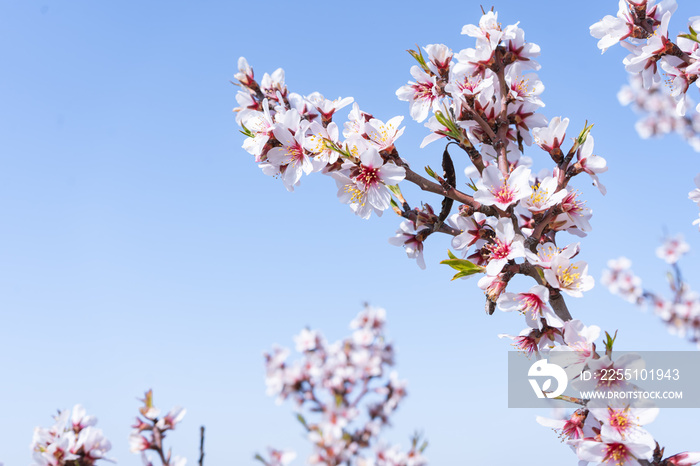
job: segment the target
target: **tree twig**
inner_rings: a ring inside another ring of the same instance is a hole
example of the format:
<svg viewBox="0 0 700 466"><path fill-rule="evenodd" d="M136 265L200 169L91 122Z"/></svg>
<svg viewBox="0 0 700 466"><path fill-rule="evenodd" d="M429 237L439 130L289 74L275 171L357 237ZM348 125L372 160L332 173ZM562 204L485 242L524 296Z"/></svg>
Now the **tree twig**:
<svg viewBox="0 0 700 466"><path fill-rule="evenodd" d="M199 466L203 466L203 462L205 454L204 451L205 430L205 426L200 426L200 454L199 458L198 463Z"/></svg>

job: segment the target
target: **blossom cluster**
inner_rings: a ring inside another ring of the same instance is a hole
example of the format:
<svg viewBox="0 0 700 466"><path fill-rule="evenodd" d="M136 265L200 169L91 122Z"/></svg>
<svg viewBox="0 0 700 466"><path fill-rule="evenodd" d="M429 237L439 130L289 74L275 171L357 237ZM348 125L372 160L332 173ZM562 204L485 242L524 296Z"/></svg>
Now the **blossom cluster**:
<svg viewBox="0 0 700 466"><path fill-rule="evenodd" d="M390 207L391 194L389 188L404 179L405 171L391 159L395 142L404 131L399 126L404 117L396 117L384 122L363 111L355 104L342 131L343 141L338 125L332 121L335 112L352 103L353 98L341 98L331 101L316 92L304 97L287 90L282 68L270 75L266 73L259 84L255 79L253 70L242 56L238 61L239 71L235 76L242 88L236 96L239 106L236 119L248 137L243 146L255 159L264 173L281 179L287 189L291 191L299 184L302 176L316 171L333 177L339 189L338 196L360 217L368 219L373 211L378 215Z"/></svg>
<svg viewBox="0 0 700 466"><path fill-rule="evenodd" d="M175 429L176 425L181 421L186 413L185 408L175 407L163 416L153 403L153 391L148 389L142 401L144 405L139 408L140 416L137 417L129 438L130 452L135 453L140 453L144 466L152 466L152 462L145 452L149 450L154 451L158 456L162 466L185 466L187 460L179 456L173 456L170 449L166 452L162 444L167 432Z"/></svg>
<svg viewBox="0 0 700 466"><path fill-rule="evenodd" d="M663 458L664 451L643 426L650 423L657 417L659 410L650 400L635 399L629 400L606 395L606 400L599 399L593 400L571 399L582 406L568 416L560 419L550 419L538 416L537 421L542 425L554 429L562 440L575 451L582 464L594 463L602 465L689 465L700 463L700 452L684 452ZM607 395L640 390L638 386L623 378L603 381L601 375L609 371L628 371L643 370L646 362L637 354L627 353L614 360L611 355L614 339L608 335L605 354L601 356L594 353L587 355L572 353L568 359L572 363L566 368L576 389L582 391L595 390ZM576 379L576 374L584 367L594 375L588 380Z"/></svg>
<svg viewBox="0 0 700 466"><path fill-rule="evenodd" d="M99 460L105 459L111 461L104 457L111 448L111 442L105 438L101 429L95 427L97 420L94 416L87 415L85 409L80 405L75 405L72 410L60 411L54 418L54 423L50 428L36 427L31 445L33 466L88 466L93 465Z"/></svg>
<svg viewBox="0 0 700 466"><path fill-rule="evenodd" d="M395 371L386 373L394 363L394 349L385 337L385 313L384 309L367 306L351 323L350 327L354 330L351 337L332 343L327 342L321 333L315 330L304 329L295 337L296 349L302 356L301 360L288 362L289 350L277 347L265 356L267 393L281 402L286 399L294 400L300 413L297 417L306 431L307 438L313 445L313 453L308 459L308 464L338 465L351 463L360 466L419 466L427 464L422 452L425 447L415 438L409 451L403 451L397 446L388 446L378 439L379 434L406 395L406 382L399 379ZM293 452L269 449L269 460L259 455L255 457L268 466L286 465L297 456ZM372 454L366 453L371 448Z"/></svg>
<svg viewBox="0 0 700 466"><path fill-rule="evenodd" d="M656 251L657 256L671 266L671 272L668 276L670 290L673 297L667 298L657 293L642 288L642 280L631 270L631 261L624 257L608 261L607 268L603 273L602 284L607 287L611 293L621 296L622 298L643 308L649 306L654 312L665 324L670 332L681 337L685 337L700 346L700 294L692 290L688 283L684 281L677 261L691 249L680 234L674 238L667 238L662 245Z"/></svg>
<svg viewBox="0 0 700 466"><path fill-rule="evenodd" d="M607 191L598 176L608 170L606 159L595 154L591 125L587 124L567 142L568 118L559 116L549 120L541 114L543 85L537 77L539 46L525 41L525 32L516 24L502 26L495 11L485 12L477 25L465 25L461 33L474 39L474 47L455 52L444 44L433 44L409 52L417 64L409 70L413 79L396 91L397 97L408 102L410 116L430 130L421 146L441 141L446 144L442 159L442 175L426 166L427 179L412 170L394 142L403 133L398 116L385 124L354 106L340 140L337 125L331 121L334 111L351 100L342 98L331 104L316 93L304 98L286 91L281 69L257 82L246 60L239 59L237 120L247 138L242 146L253 155L265 173L280 176L290 190L302 173L287 180L292 161L279 155L293 153L300 164L308 158L308 173L316 170L334 177L340 189L337 196L363 218L390 208L404 220L390 243L404 247L407 255L424 268L423 252L427 238L436 232L452 236L449 258L442 262L457 271L453 279L481 275L478 285L485 293L487 314L499 309L523 315L527 328L515 336L507 335L523 353L540 358L551 352L568 352L574 357L570 368L594 366L601 357L594 348L601 329L571 318L564 296L578 298L595 286L586 262L579 259L580 243L562 241L562 232L582 238L591 230L592 212L568 182L584 172L603 195ZM357 441L358 432L372 432L370 426L347 432L348 416L355 418L354 403L345 397L348 383L356 393L360 375L374 373L383 360L379 350L372 365L366 351L360 359L362 371L346 367L350 350L373 335L366 329L345 344L329 347L316 332L305 331L297 338L298 350L306 353L304 362L289 366L285 363L288 352L278 348L267 356L269 393L283 399L294 398L300 406L314 405L323 418L317 425L304 422L316 452L312 462L323 462L340 454ZM597 435L595 430L614 423L602 413L589 416L592 427L572 444L580 460L623 465L655 460L656 444L649 434L641 446L612 435ZM398 185L411 183L442 198L439 210L424 202L413 209ZM458 190L457 171L448 148L452 144L466 153L470 165L464 169L468 191ZM552 168L533 171L533 159L523 155L524 145L540 147L539 156L554 163ZM536 282L527 289L512 289L511 280L520 274ZM322 387L340 401L335 405L317 400L316 387ZM328 359L328 352L343 354L339 371L337 357ZM580 400L586 410L590 400ZM662 4L652 14L661 14ZM331 422L341 418L340 427Z"/></svg>
<svg viewBox="0 0 700 466"><path fill-rule="evenodd" d="M634 125L642 139L674 132L682 136L696 151L700 151L700 103L695 112L687 110L695 104L687 94L691 84L700 87L700 39L697 32L700 28L700 16L691 17L688 21L689 33L678 35L674 41L669 35L669 22L677 7L676 0L663 0L657 4L652 0L620 0L616 17L608 15L590 27L591 35L599 39L598 47L604 52L610 47L618 43L630 52L623 62L629 74L629 85L624 85L617 96L622 105L631 104L636 111L646 115ZM700 226L700 218L692 222ZM662 86L662 73L665 78ZM700 183L696 177L696 184Z"/></svg>
<svg viewBox="0 0 700 466"><path fill-rule="evenodd" d="M700 113L690 109L683 115L679 115L676 110L676 102L667 87L660 83L652 83L648 89L643 87L641 75L636 74L629 74L629 82L620 89L617 96L620 103L624 106L630 105L634 111L642 115L641 119L636 122L635 127L640 137L644 139L652 137L659 137L672 133L678 134L696 151L700 152ZM688 96L688 101L693 102Z"/></svg>
<svg viewBox="0 0 700 466"><path fill-rule="evenodd" d="M661 82L661 72L666 73L667 83L671 88L671 95L676 99L676 110L679 115L684 115L689 105L689 101L686 93L691 85L700 86L698 79L700 72L700 45L696 31L700 30L700 16L690 18L688 22L689 34L679 34L674 41L669 34L669 22L677 7L676 0L663 0L657 4L652 0L620 0L617 16L608 15L590 27L591 35L599 40L598 47L604 52L610 47L618 43L630 52L623 62L627 71L641 76L644 88L649 89L653 83Z"/></svg>
<svg viewBox="0 0 700 466"><path fill-rule="evenodd" d="M629 85L624 85L618 94L618 99L622 105L631 105L638 112L644 114L643 118L637 122L635 126L639 135L644 139L654 136L661 136L673 132L682 136L696 151L700 152L700 113L691 110L684 115L679 115L676 111L674 98L669 94L667 88L657 83L653 83L649 89L645 89L642 84L642 78L638 75L629 74ZM689 199L696 203L700 206L700 173L693 179L697 188L689 193ZM699 218L694 220L692 224L700 226L700 213Z"/></svg>

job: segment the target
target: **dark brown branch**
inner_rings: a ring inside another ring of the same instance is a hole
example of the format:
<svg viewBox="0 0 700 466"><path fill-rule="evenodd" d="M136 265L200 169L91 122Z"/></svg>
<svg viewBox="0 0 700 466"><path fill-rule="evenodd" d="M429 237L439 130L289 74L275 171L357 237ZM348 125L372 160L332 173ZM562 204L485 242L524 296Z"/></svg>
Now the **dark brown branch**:
<svg viewBox="0 0 700 466"><path fill-rule="evenodd" d="M443 233L453 236L456 236L462 233L461 231L448 225L443 223L435 230L433 231Z"/></svg>
<svg viewBox="0 0 700 466"><path fill-rule="evenodd" d="M569 311L561 292L550 287L550 297L549 302L557 316L564 321L569 321L573 319Z"/></svg>
<svg viewBox="0 0 700 466"><path fill-rule="evenodd" d="M501 109L498 121L498 131L494 143L494 147L497 151L498 165L499 169L505 178L508 174L507 147L508 143L507 138L507 134L509 125L507 108L508 92L505 77L505 65L501 51L497 49L496 56L496 73L499 83L499 87L501 96Z"/></svg>
<svg viewBox="0 0 700 466"><path fill-rule="evenodd" d="M491 140L492 142L496 140L496 134L490 126L478 113L468 102L464 101L464 106L468 111L474 120L479 124L486 134Z"/></svg>
<svg viewBox="0 0 700 466"><path fill-rule="evenodd" d="M531 236L527 239L526 243L526 247L534 252L537 244L542 236L546 227L562 212L560 206L557 205L550 208L544 216L536 225Z"/></svg>
<svg viewBox="0 0 700 466"><path fill-rule="evenodd" d="M204 451L205 431L205 426L200 426L200 454L198 464L199 466L203 466L204 457L205 455Z"/></svg>
<svg viewBox="0 0 700 466"><path fill-rule="evenodd" d="M452 199L470 206L476 210L480 209L483 205L476 201L470 196L454 188L446 189L439 185L419 175L413 171L406 165L403 165L406 171L406 180L415 184L423 190L435 193Z"/></svg>

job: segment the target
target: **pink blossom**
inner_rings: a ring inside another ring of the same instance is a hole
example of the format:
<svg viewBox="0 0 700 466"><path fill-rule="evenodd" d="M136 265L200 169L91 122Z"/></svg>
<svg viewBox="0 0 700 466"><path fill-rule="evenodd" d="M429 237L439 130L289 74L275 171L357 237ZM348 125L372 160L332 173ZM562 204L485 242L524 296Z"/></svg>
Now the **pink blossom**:
<svg viewBox="0 0 700 466"><path fill-rule="evenodd" d="M690 250L689 246L684 240L683 235L679 234L672 238L671 237L665 238L663 245L658 247L656 250L656 256L670 264L674 264L684 255Z"/></svg>
<svg viewBox="0 0 700 466"><path fill-rule="evenodd" d="M533 193L529 183L530 170L523 166L517 167L508 176L504 176L496 166L490 165L483 170L482 179L476 182L477 191L474 195L474 199L479 202L486 205L494 205L504 210L524 198L528 197Z"/></svg>
<svg viewBox="0 0 700 466"><path fill-rule="evenodd" d="M547 304L549 300L549 292L547 288L541 285L535 285L526 293L504 293L498 300L497 304L500 309L507 312L514 311L518 311L525 315L528 325L533 328L543 329L542 319L548 326L558 328L562 327L564 323Z"/></svg>
<svg viewBox="0 0 700 466"><path fill-rule="evenodd" d="M414 65L410 71L416 82L411 82L395 91L399 100L410 102L410 113L412 118L420 123L428 117L431 108L436 112L439 108L439 97L436 85L436 78L426 73L421 67Z"/></svg>
<svg viewBox="0 0 700 466"><path fill-rule="evenodd" d="M404 220L400 225L400 229L396 231L396 236L389 238L389 243L398 246L403 246L408 257L411 258L416 259L418 265L421 269L425 269L426 267L425 261L423 255L423 242L416 237L417 233L414 222L410 220Z"/></svg>

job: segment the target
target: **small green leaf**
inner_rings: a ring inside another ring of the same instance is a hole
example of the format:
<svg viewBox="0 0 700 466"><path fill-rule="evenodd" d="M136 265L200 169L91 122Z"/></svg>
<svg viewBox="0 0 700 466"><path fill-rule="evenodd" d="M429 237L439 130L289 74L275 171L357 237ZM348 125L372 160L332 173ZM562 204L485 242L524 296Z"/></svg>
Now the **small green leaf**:
<svg viewBox="0 0 700 466"><path fill-rule="evenodd" d="M609 356L612 354L613 349L613 345L616 339L617 335L617 329L612 337L607 331L605 332L606 338L604 343L605 345L605 354Z"/></svg>
<svg viewBox="0 0 700 466"><path fill-rule="evenodd" d="M428 166L426 166L425 169L426 173L433 178L437 180L438 178L434 171Z"/></svg>
<svg viewBox="0 0 700 466"><path fill-rule="evenodd" d="M690 34L679 34L678 37L682 37L696 42L700 43L697 32L690 26L689 25Z"/></svg>
<svg viewBox="0 0 700 466"><path fill-rule="evenodd" d="M436 118L441 125L448 129L448 135L456 139L461 139L462 134L461 130L451 118L449 110L445 106L443 111L439 111L435 112Z"/></svg>
<svg viewBox="0 0 700 466"><path fill-rule="evenodd" d="M424 57L423 58L422 52L419 46L417 45L416 44L417 51L412 49L407 51L420 65L426 72L429 72L429 67L428 67Z"/></svg>
<svg viewBox="0 0 700 466"><path fill-rule="evenodd" d="M542 281L546 283L546 281L543 269L540 267L535 267L535 269L542 280Z"/></svg>
<svg viewBox="0 0 700 466"><path fill-rule="evenodd" d="M345 150L341 147L337 146L336 144L331 141L326 140L326 147L327 147L334 151L339 153L348 159L355 159L355 158L347 149Z"/></svg>
<svg viewBox="0 0 700 466"><path fill-rule="evenodd" d="M386 185L386 186L398 199L402 199L403 197L400 189L398 185Z"/></svg>
<svg viewBox="0 0 700 466"><path fill-rule="evenodd" d="M241 128L242 126L243 130L239 132L248 137L255 137L255 134L250 130L242 124L241 123Z"/></svg>
<svg viewBox="0 0 700 466"><path fill-rule="evenodd" d="M682 34L677 37L682 37L693 41L697 43L700 43L700 40L697 35L686 34Z"/></svg>
<svg viewBox="0 0 700 466"><path fill-rule="evenodd" d="M469 261L462 259L449 259L439 262L442 264L447 265L456 270L470 270L471 266L467 264L475 265Z"/></svg>
<svg viewBox="0 0 700 466"><path fill-rule="evenodd" d="M461 271L454 275L451 280L452 281L456 280L456 279L465 277L470 276L474 274L474 272Z"/></svg>
<svg viewBox="0 0 700 466"><path fill-rule="evenodd" d="M592 124L590 125L589 126L587 120L584 125L584 128L579 135L576 141L579 145L582 145L585 141L587 137L594 125Z"/></svg>
<svg viewBox="0 0 700 466"><path fill-rule="evenodd" d="M441 111L437 111L436 113L435 111L435 116L439 123L445 127L450 129L450 122L446 119L444 115Z"/></svg>
<svg viewBox="0 0 700 466"><path fill-rule="evenodd" d="M449 259L441 261L440 263L449 266L459 272L451 279L453 280L464 277L472 275L478 273L482 273L485 271L485 267L480 266L473 263L468 260L464 259L460 259L455 256L449 249L448 252Z"/></svg>

